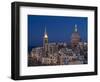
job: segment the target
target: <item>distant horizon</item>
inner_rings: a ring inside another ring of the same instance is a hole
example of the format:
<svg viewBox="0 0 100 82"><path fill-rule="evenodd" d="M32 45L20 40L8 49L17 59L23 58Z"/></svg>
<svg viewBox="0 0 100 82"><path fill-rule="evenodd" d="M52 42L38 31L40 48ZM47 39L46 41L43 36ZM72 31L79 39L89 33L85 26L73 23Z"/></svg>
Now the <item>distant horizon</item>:
<svg viewBox="0 0 100 82"><path fill-rule="evenodd" d="M76 23L77 25L78 32L80 36L82 41L87 42L87 35L88 37L87 33L88 35L87 31L88 27L87 29L88 24L87 26L88 18L86 17L78 17L62 16L50 16L34 15L28 15L28 52L29 52L31 47L42 45L41 46L43 45L43 40L45 28L46 26L48 37L48 41L49 43L54 42L58 43L59 42L63 42L70 43L71 39L71 36L74 30L74 27Z"/></svg>

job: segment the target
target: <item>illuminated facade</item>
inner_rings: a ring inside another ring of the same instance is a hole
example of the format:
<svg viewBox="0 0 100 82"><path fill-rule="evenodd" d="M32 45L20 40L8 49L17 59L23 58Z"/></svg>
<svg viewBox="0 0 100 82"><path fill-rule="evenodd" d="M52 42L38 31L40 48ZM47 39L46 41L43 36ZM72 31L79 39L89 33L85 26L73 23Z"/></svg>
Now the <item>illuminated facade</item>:
<svg viewBox="0 0 100 82"><path fill-rule="evenodd" d="M29 60L28 65L31 66L37 66L41 65L39 66L48 65L70 65L74 64L72 65L77 64L85 64L89 63L87 61L87 56L88 58L87 53L88 55L87 50L87 42L80 41L80 36L78 32L77 25L75 25L75 28L73 34L72 32L71 40L71 44L67 45L67 43L65 42L48 42L48 34L45 27L45 30L43 38L43 46L40 47L40 46L37 47L32 49L32 50L29 57L28 62Z"/></svg>

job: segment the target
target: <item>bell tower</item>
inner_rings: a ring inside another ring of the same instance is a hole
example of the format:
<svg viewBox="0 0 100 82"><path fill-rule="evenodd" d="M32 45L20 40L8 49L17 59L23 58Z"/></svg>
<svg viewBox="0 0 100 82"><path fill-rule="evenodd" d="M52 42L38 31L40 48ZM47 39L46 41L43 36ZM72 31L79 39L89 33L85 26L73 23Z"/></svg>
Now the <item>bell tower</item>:
<svg viewBox="0 0 100 82"><path fill-rule="evenodd" d="M46 31L46 27L45 26L44 38L44 44L47 43L48 43L48 36Z"/></svg>
<svg viewBox="0 0 100 82"><path fill-rule="evenodd" d="M49 52L48 51L48 35L46 30L46 26L45 29L43 40L43 45L45 53Z"/></svg>

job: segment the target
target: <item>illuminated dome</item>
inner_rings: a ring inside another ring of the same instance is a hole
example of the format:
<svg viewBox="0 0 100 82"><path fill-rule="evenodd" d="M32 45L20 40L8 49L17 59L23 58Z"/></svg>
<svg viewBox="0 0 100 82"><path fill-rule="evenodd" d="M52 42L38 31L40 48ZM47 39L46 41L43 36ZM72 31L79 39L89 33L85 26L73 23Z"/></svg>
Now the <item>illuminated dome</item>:
<svg viewBox="0 0 100 82"><path fill-rule="evenodd" d="M72 34L71 39L72 47L76 47L80 41L80 36L77 29L77 25L75 23L75 28L73 33Z"/></svg>
<svg viewBox="0 0 100 82"><path fill-rule="evenodd" d="M74 32L73 34L72 32L72 37L70 38L75 39L80 39L80 36L78 32Z"/></svg>

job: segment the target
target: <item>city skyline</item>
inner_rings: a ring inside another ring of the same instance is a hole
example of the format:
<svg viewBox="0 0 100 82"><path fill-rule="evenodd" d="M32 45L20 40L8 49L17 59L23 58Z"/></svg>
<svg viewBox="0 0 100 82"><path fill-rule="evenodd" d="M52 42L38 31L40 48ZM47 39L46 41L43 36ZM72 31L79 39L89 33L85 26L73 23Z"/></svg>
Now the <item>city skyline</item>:
<svg viewBox="0 0 100 82"><path fill-rule="evenodd" d="M43 46L43 38L45 30L45 27L48 35L49 40L48 38L48 42L65 42L70 43L71 35L73 31L74 33L74 29L75 25L77 25L77 29L79 34L80 34L82 40L87 42L87 18L85 17L72 17L56 16L40 16L32 15L28 15L28 51L30 51L30 49L36 46Z"/></svg>

